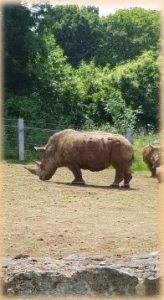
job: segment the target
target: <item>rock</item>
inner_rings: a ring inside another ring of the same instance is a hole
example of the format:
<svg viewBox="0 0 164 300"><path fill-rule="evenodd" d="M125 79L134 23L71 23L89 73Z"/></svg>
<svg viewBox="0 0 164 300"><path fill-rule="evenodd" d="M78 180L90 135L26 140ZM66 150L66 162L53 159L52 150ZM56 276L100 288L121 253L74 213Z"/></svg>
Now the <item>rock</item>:
<svg viewBox="0 0 164 300"><path fill-rule="evenodd" d="M155 295L159 294L159 253L152 253L147 255L111 259L107 257L97 256L92 257L78 254L74 254L62 259L58 260L47 258L36 258L24 256L19 258L7 257L4 259L3 270L3 279L2 277L4 294L11 295L52 295L56 296L79 295L97 295L101 296L118 295L138 295L142 296L149 295Z"/></svg>

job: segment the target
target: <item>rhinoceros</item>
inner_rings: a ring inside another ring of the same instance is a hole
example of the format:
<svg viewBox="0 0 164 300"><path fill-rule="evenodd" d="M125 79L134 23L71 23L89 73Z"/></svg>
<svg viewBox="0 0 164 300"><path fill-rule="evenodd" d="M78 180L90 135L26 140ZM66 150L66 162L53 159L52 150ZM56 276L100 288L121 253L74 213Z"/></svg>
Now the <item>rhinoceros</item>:
<svg viewBox="0 0 164 300"><path fill-rule="evenodd" d="M132 177L130 169L133 159L133 148L129 141L124 137L122 135L103 132L81 132L70 129L66 129L62 131L54 134L50 138L46 146L42 147L34 148L42 153L42 159L40 163L37 163L37 169L25 168L33 174L38 175L41 180L49 180L54 174L58 167L67 167L73 173L74 177L73 184L85 184L82 175L81 169L89 170L94 172L103 170L109 167L111 165L116 169L114 181L110 187L114 187L118 188L121 181L124 180L124 184L123 187L129 188L129 183Z"/></svg>
<svg viewBox="0 0 164 300"><path fill-rule="evenodd" d="M151 172L151 177L156 177L156 168L160 166L161 162L161 154L162 150L161 145L159 141L156 140L151 143L145 146L143 150L143 159L145 163L146 163L148 167Z"/></svg>

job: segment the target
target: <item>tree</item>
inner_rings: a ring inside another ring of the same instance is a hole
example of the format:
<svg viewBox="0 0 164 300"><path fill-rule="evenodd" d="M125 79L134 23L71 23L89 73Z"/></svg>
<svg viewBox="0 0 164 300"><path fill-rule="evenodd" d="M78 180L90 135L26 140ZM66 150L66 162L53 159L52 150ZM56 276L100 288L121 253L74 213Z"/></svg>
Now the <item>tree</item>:
<svg viewBox="0 0 164 300"><path fill-rule="evenodd" d="M35 78L35 87L33 90L33 94L37 100L38 112L38 117L42 118L46 124L50 122L58 124L61 126L69 127L72 123L72 126L79 126L83 120L83 115L82 113L83 109L81 104L82 94L79 82L76 77L73 69L71 65L67 63L66 57L64 56L61 48L57 45L53 35L46 36L44 35L39 37L39 41L42 47L38 47L35 59L31 63L33 71L33 75Z"/></svg>
<svg viewBox="0 0 164 300"><path fill-rule="evenodd" d="M32 80L29 73L28 66L29 59L34 51L34 34L32 30L34 23L31 13L29 9L21 5L17 5L7 5L3 6L3 21L4 37L4 80L5 78L4 87L5 95L13 93L17 95L28 94L32 83Z"/></svg>
<svg viewBox="0 0 164 300"><path fill-rule="evenodd" d="M118 10L116 13L105 18L103 16L100 23L102 36L100 40L98 50L97 48L96 61L97 65L101 65L105 66L107 64L114 66L136 57L140 55L145 51L152 50L159 50L160 30L160 16L159 12L136 7L136 8Z"/></svg>
<svg viewBox="0 0 164 300"><path fill-rule="evenodd" d="M58 44L63 50L65 56L67 56L68 60L73 66L77 66L82 60L89 62L95 54L98 45L100 32L99 29L99 20L98 9L94 7L84 7L80 8L75 5L56 6L44 5L40 5L37 10L35 5L35 12L34 14L38 24L37 28L37 32L49 34L53 34Z"/></svg>
<svg viewBox="0 0 164 300"><path fill-rule="evenodd" d="M158 114L159 106L159 69L158 56L156 52L152 51L145 51L141 56L122 65L115 67L109 75L108 79L110 84L120 91L123 99L127 105L129 105L134 109L141 108L143 114L140 115L138 123L138 127L147 126L147 124L152 124L155 130L158 128L159 112Z"/></svg>
<svg viewBox="0 0 164 300"><path fill-rule="evenodd" d="M98 9L93 7L63 6L37 5L30 9L21 5L5 6L3 10L4 15L5 63L5 116L16 117L22 116L28 121L32 120L37 125L47 126L46 123L53 123L60 129L64 127L76 127L80 128L89 126L99 127L107 124L116 129L123 132L127 125L142 127L151 124L156 129L158 125L159 88L158 55L159 29L159 13L136 8L128 10L121 10L106 18L99 18Z"/></svg>
<svg viewBox="0 0 164 300"><path fill-rule="evenodd" d="M95 127L101 127L105 125L105 127L113 131L116 131L124 134L127 127L135 128L137 122L138 114L142 111L138 108L132 109L131 105L126 103L122 96L121 90L114 86L113 82L108 79L112 71L108 67L102 68L97 68L93 62L89 64L82 63L79 67L77 71L79 77L84 87L85 92L85 96L83 102L86 108L86 119L84 127L90 126Z"/></svg>

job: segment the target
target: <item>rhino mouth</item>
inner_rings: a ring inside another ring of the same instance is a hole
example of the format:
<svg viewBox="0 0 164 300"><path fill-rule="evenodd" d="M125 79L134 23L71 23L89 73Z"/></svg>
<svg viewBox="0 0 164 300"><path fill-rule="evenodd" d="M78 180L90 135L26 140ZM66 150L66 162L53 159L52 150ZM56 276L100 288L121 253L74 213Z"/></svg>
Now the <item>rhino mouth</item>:
<svg viewBox="0 0 164 300"><path fill-rule="evenodd" d="M51 179L51 178L54 174L56 170L56 168L52 168L48 173L47 171L42 169L38 166L38 168L37 169L33 168L23 167L31 173L38 176L40 180L46 181L50 179Z"/></svg>
<svg viewBox="0 0 164 300"><path fill-rule="evenodd" d="M41 175L39 175L39 179L44 181L48 180L53 176L49 175L45 174L47 175L43 174Z"/></svg>
<svg viewBox="0 0 164 300"><path fill-rule="evenodd" d="M36 169L25 167L25 169L29 171L31 173L38 176L40 180L44 180L42 181L47 180L49 180L52 176L49 174L44 174L43 172L43 175L40 168Z"/></svg>

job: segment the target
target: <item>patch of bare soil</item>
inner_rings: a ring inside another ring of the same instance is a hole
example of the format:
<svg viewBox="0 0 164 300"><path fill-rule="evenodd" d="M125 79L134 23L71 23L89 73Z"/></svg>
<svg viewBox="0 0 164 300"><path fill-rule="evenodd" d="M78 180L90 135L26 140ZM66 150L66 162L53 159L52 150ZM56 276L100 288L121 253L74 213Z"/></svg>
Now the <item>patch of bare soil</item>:
<svg viewBox="0 0 164 300"><path fill-rule="evenodd" d="M101 172L94 173L87 171L83 171L83 176L86 182L86 186L74 186L70 184L73 178L69 170L63 168L58 170L51 180L46 182L40 181L38 177L27 172L21 165L3 163L3 175L4 223L4 227L5 251L6 255L12 255L26 254L31 256L60 258L73 253L82 253L88 255L101 255L117 257L135 254L139 254L158 250L159 208L159 187L156 179L149 177L149 173L146 175L133 175L130 190L116 189L109 189L108 186L112 183L114 175L114 170L105 170Z"/></svg>

